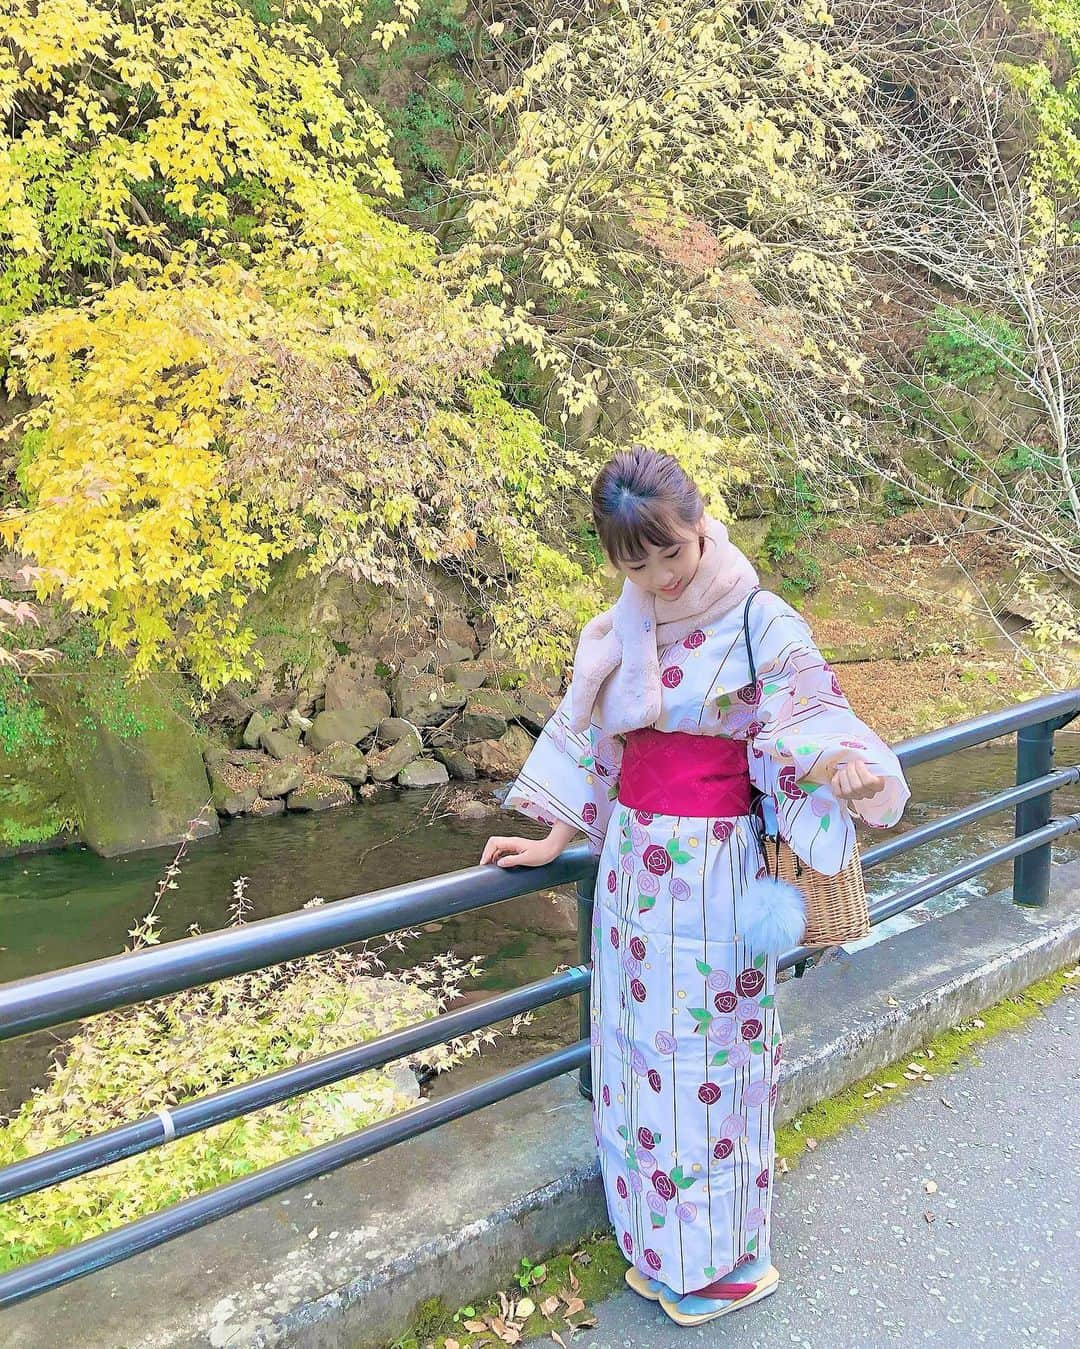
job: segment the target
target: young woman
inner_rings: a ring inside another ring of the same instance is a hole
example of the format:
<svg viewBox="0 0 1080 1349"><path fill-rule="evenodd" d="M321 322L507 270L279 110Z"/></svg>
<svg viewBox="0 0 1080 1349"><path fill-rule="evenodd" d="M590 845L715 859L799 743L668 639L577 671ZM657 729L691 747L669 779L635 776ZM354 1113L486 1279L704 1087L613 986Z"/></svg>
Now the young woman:
<svg viewBox="0 0 1080 1349"><path fill-rule="evenodd" d="M705 515L699 491L673 458L644 448L617 455L599 473L592 490L594 520L605 553L626 579L618 603L583 628L570 687L505 800L508 807L551 827L546 839L492 837L481 860L504 866L542 866L583 832L600 857L594 914L591 1035L595 1133L609 1214L628 1260L627 1283L683 1325L707 1321L774 1292L778 1278L770 1257L774 1109L781 1056L780 1028L774 1003L777 956L799 943L805 920L800 893L767 878L751 809L757 800L775 809L782 835L806 864L833 875L852 857L853 814L878 827L897 823L909 795L897 758L853 713L801 617L780 598L759 589L754 568L730 542L723 525Z"/></svg>

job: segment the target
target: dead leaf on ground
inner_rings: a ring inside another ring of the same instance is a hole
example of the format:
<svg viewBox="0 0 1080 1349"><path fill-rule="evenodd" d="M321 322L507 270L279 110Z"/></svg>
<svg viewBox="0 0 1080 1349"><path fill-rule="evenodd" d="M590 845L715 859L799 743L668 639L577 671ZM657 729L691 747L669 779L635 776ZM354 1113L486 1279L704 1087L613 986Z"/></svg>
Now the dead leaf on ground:
<svg viewBox="0 0 1080 1349"><path fill-rule="evenodd" d="M941 1102L944 1106L951 1110L955 1110L955 1106L946 1098L942 1097Z"/></svg>
<svg viewBox="0 0 1080 1349"><path fill-rule="evenodd" d="M569 1271L569 1281L571 1289L576 1293L580 1287L580 1282L571 1268Z"/></svg>
<svg viewBox="0 0 1080 1349"><path fill-rule="evenodd" d="M562 1347L562 1349L566 1349L565 1341L562 1338L556 1331L551 1331L551 1339Z"/></svg>
<svg viewBox="0 0 1080 1349"><path fill-rule="evenodd" d="M564 1314L567 1318L581 1311L585 1310L586 1304L580 1297L575 1297L568 1301L565 1308Z"/></svg>
<svg viewBox="0 0 1080 1349"><path fill-rule="evenodd" d="M936 1219L936 1215L930 1211L926 1211L923 1216L927 1224L932 1224Z"/></svg>
<svg viewBox="0 0 1080 1349"><path fill-rule="evenodd" d="M924 1180L923 1185L924 1191L929 1194L934 1194L938 1192L938 1185L932 1180Z"/></svg>
<svg viewBox="0 0 1080 1349"><path fill-rule="evenodd" d="M540 1311L546 1317L550 1317L557 1309L559 1305L559 1298L552 1296L544 1300L540 1305Z"/></svg>
<svg viewBox="0 0 1080 1349"><path fill-rule="evenodd" d="M790 1171L790 1167L786 1157L780 1157L777 1163L777 1166L780 1174L786 1174Z"/></svg>
<svg viewBox="0 0 1080 1349"><path fill-rule="evenodd" d="M515 1313L515 1317L522 1320L527 1319L535 1310L535 1304L532 1299L525 1297L518 1302Z"/></svg>
<svg viewBox="0 0 1080 1349"><path fill-rule="evenodd" d="M515 1327L507 1325L503 1317L495 1317L490 1319L490 1327L504 1343L515 1345L521 1340L521 1332Z"/></svg>
<svg viewBox="0 0 1080 1349"><path fill-rule="evenodd" d="M812 1137L807 1137L805 1141L805 1145L808 1150L812 1151L816 1150L818 1144L816 1139Z"/></svg>
<svg viewBox="0 0 1080 1349"><path fill-rule="evenodd" d="M581 1319L575 1324L575 1328L579 1330L593 1328L597 1325L597 1318L591 1315Z"/></svg>
<svg viewBox="0 0 1080 1349"><path fill-rule="evenodd" d="M488 1328L486 1322L480 1320L472 1319L464 1322L463 1327L471 1333L475 1333L484 1331Z"/></svg>
<svg viewBox="0 0 1080 1349"><path fill-rule="evenodd" d="M448 1338L444 1340L444 1349L461 1349L458 1340Z"/></svg>

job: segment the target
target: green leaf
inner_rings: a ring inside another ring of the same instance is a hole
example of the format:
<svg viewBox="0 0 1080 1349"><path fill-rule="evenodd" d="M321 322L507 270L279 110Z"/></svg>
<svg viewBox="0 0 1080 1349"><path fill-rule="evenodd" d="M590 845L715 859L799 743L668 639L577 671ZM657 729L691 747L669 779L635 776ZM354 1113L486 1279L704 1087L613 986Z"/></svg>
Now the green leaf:
<svg viewBox="0 0 1080 1349"><path fill-rule="evenodd" d="M691 1187L696 1183L693 1177L682 1177L674 1182L679 1189L686 1189Z"/></svg>
<svg viewBox="0 0 1080 1349"><path fill-rule="evenodd" d="M702 975L707 977L712 971L710 966L699 959L695 961L695 963L698 970Z"/></svg>
<svg viewBox="0 0 1080 1349"><path fill-rule="evenodd" d="M695 1020L706 1025L711 1023L712 1015L707 1008L689 1008L690 1013Z"/></svg>
<svg viewBox="0 0 1080 1349"><path fill-rule="evenodd" d="M682 1166L675 1166L670 1173L670 1178L677 1186L683 1178Z"/></svg>
<svg viewBox="0 0 1080 1349"><path fill-rule="evenodd" d="M705 1267L703 1271L705 1275L711 1279L716 1275L716 1267Z"/></svg>
<svg viewBox="0 0 1080 1349"><path fill-rule="evenodd" d="M625 855L633 850L633 844L628 841L620 844L620 855Z"/></svg>
<svg viewBox="0 0 1080 1349"><path fill-rule="evenodd" d="M759 1004L762 1008L772 1008L775 1003L775 996L769 993L760 999Z"/></svg>
<svg viewBox="0 0 1080 1349"><path fill-rule="evenodd" d="M665 1225L665 1217L650 1210L650 1216L653 1228L657 1229Z"/></svg>
<svg viewBox="0 0 1080 1349"><path fill-rule="evenodd" d="M727 1062L729 1055L729 1051L724 1050L716 1053L711 1062L711 1066L723 1066Z"/></svg>
<svg viewBox="0 0 1080 1349"><path fill-rule="evenodd" d="M625 1124L618 1126L618 1134L625 1140L629 1140L629 1131L627 1126Z"/></svg>
<svg viewBox="0 0 1080 1349"><path fill-rule="evenodd" d="M656 900L655 896L639 895L638 900L639 913L643 913L652 908L655 904Z"/></svg>
<svg viewBox="0 0 1080 1349"><path fill-rule="evenodd" d="M756 1251L758 1243L757 1236L751 1238L747 1244L747 1252L752 1253Z"/></svg>
<svg viewBox="0 0 1080 1349"><path fill-rule="evenodd" d="M578 766L582 768L588 768L593 766L594 760L592 756L584 756L578 760Z"/></svg>
<svg viewBox="0 0 1080 1349"><path fill-rule="evenodd" d="M680 850L679 842L677 837L674 837L666 843L666 850L670 856L674 857Z"/></svg>
<svg viewBox="0 0 1080 1349"><path fill-rule="evenodd" d="M718 709L725 710L731 707L731 700L730 696L726 694L721 694L716 700L716 705Z"/></svg>
<svg viewBox="0 0 1080 1349"><path fill-rule="evenodd" d="M678 848L677 850L671 853L672 858L675 863L681 865L688 863L691 859L691 854Z"/></svg>
<svg viewBox="0 0 1080 1349"><path fill-rule="evenodd" d="M754 959L754 967L760 970L764 967L767 961L767 957L764 953Z"/></svg>
<svg viewBox="0 0 1080 1349"><path fill-rule="evenodd" d="M823 831L827 832L831 825L831 821L830 816L826 815L821 818L819 827Z"/></svg>
<svg viewBox="0 0 1080 1349"><path fill-rule="evenodd" d="M757 1040L750 1043L751 1052L758 1054L764 1054L764 1042Z"/></svg>

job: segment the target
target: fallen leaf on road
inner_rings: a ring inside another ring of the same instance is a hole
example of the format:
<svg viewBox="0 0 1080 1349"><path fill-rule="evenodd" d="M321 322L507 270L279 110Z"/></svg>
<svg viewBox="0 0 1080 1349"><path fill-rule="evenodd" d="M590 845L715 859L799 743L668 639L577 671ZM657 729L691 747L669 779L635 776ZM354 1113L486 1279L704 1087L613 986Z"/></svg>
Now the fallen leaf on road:
<svg viewBox="0 0 1080 1349"><path fill-rule="evenodd" d="M489 1322L490 1327L504 1343L513 1345L519 1342L521 1338L520 1332L516 1327L508 1326L502 1317L492 1317Z"/></svg>
<svg viewBox="0 0 1080 1349"><path fill-rule="evenodd" d="M924 1191L929 1194L934 1194L938 1192L938 1185L932 1180L924 1180L923 1185Z"/></svg>
<svg viewBox="0 0 1080 1349"><path fill-rule="evenodd" d="M973 1018L972 1025L976 1028L980 1028L980 1029L985 1027L985 1021L980 1018Z"/></svg>
<svg viewBox="0 0 1080 1349"><path fill-rule="evenodd" d="M910 1062L907 1066L907 1071L922 1075L925 1070L923 1066L916 1062Z"/></svg>
<svg viewBox="0 0 1080 1349"><path fill-rule="evenodd" d="M944 1106L950 1109L955 1109L955 1107L947 1098L941 1097L941 1102Z"/></svg>
<svg viewBox="0 0 1080 1349"><path fill-rule="evenodd" d="M488 1328L486 1322L474 1319L470 1319L463 1323L463 1328L473 1333L482 1332Z"/></svg>
<svg viewBox="0 0 1080 1349"><path fill-rule="evenodd" d="M460 1349L459 1341L448 1338L444 1340L444 1349Z"/></svg>
<svg viewBox="0 0 1080 1349"><path fill-rule="evenodd" d="M559 1299L553 1296L548 1298L540 1304L541 1313L546 1317L550 1317L558 1307Z"/></svg>
<svg viewBox="0 0 1080 1349"><path fill-rule="evenodd" d="M898 1001L894 997L890 996L886 999L887 1005L895 1007L899 1005Z"/></svg>
<svg viewBox="0 0 1080 1349"><path fill-rule="evenodd" d="M927 1058L932 1060L935 1056L934 1051L928 1048L925 1052Z"/></svg>
<svg viewBox="0 0 1080 1349"><path fill-rule="evenodd" d="M551 1339L559 1345L562 1346L562 1349L566 1349L565 1342L557 1332L553 1331L551 1333Z"/></svg>
<svg viewBox="0 0 1080 1349"><path fill-rule="evenodd" d="M818 1145L817 1140L811 1137L807 1137L806 1144L807 1149L811 1151L815 1150Z"/></svg>
<svg viewBox="0 0 1080 1349"><path fill-rule="evenodd" d="M581 1311L585 1310L586 1305L582 1298L576 1297L567 1302L565 1309L564 1316L569 1317Z"/></svg>
<svg viewBox="0 0 1080 1349"><path fill-rule="evenodd" d="M597 1325L597 1317L590 1315L577 1322L575 1328L579 1330L593 1328Z"/></svg>
<svg viewBox="0 0 1080 1349"><path fill-rule="evenodd" d="M571 1289L576 1293L580 1287L580 1282L577 1278L572 1269L569 1269L569 1281Z"/></svg>
<svg viewBox="0 0 1080 1349"><path fill-rule="evenodd" d="M786 1157L781 1157L777 1163L780 1174L786 1174L789 1172L790 1168Z"/></svg>
<svg viewBox="0 0 1080 1349"><path fill-rule="evenodd" d="M930 1211L926 1211L923 1216L927 1224L932 1224L936 1219L936 1215Z"/></svg>
<svg viewBox="0 0 1080 1349"><path fill-rule="evenodd" d="M891 1090L896 1089L898 1084L895 1082L887 1081L880 1084L883 1088L887 1090Z"/></svg>

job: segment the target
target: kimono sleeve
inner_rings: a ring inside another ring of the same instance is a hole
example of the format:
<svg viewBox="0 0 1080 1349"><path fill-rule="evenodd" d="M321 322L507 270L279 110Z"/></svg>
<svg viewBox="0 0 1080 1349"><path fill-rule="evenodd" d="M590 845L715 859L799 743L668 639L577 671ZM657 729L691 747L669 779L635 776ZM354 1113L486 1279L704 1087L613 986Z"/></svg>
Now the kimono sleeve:
<svg viewBox="0 0 1080 1349"><path fill-rule="evenodd" d="M826 874L836 874L850 858L854 844L853 814L873 827L886 828L898 823L910 794L898 759L879 737L854 715L836 676L816 646L805 620L776 596L763 596L752 633L759 683L757 716L751 748L751 775L757 787L775 798L781 834L803 861ZM841 804L829 788L810 779L821 759L845 752L862 759L886 783L880 792L866 800Z"/></svg>
<svg viewBox="0 0 1080 1349"><path fill-rule="evenodd" d="M606 735L594 724L582 733L574 733L568 728L569 698L568 693L543 729L526 762L504 798L503 805L543 824L561 821L584 833L594 851L599 853L618 791L618 775L622 754L621 742Z"/></svg>

